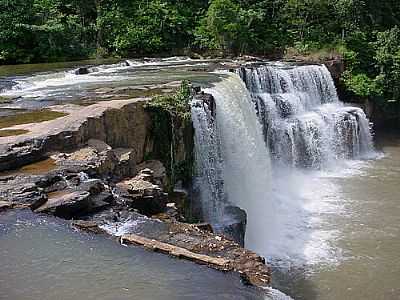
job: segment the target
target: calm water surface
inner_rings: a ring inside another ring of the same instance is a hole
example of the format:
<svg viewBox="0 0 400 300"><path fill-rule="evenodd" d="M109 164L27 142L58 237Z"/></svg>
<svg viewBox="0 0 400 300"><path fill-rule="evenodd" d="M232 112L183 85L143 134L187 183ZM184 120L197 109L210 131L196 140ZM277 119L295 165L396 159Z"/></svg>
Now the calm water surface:
<svg viewBox="0 0 400 300"><path fill-rule="evenodd" d="M151 299L264 299L256 289L244 287L237 276L220 272L185 261L174 259L162 254L153 253L136 247L124 247L112 240L103 237L74 231L66 223L50 217L34 215L30 212L12 211L0 215L0 300L71 300L94 299L98 300Z"/></svg>

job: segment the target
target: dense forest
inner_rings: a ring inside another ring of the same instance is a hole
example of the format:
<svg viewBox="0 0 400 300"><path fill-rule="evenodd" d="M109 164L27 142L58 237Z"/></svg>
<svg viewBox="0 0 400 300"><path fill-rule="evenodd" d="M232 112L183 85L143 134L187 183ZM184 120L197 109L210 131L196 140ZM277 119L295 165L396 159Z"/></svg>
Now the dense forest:
<svg viewBox="0 0 400 300"><path fill-rule="evenodd" d="M347 67L342 81L350 92L361 97L371 97L392 108L386 111L398 113L399 106L395 102L400 99L400 1L394 0L186 0L0 0L0 64L43 62L112 56L129 57L148 55L195 54L222 56L234 56L244 54L252 54L276 57L295 55L320 57L338 55L344 57Z"/></svg>

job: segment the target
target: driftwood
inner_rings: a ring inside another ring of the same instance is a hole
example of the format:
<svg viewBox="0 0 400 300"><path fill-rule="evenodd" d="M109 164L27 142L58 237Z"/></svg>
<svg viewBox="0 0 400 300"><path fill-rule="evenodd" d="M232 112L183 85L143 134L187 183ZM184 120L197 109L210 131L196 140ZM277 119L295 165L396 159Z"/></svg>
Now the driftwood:
<svg viewBox="0 0 400 300"><path fill-rule="evenodd" d="M158 251L169 254L178 258L182 258L196 262L196 263L210 265L216 268L226 271L232 270L232 267L230 265L230 260L223 258L213 257L206 255L198 254L190 251L186 249L169 244L139 236L140 235L131 234L127 235L123 235L121 238L121 242L133 243L136 244L141 245L154 251Z"/></svg>

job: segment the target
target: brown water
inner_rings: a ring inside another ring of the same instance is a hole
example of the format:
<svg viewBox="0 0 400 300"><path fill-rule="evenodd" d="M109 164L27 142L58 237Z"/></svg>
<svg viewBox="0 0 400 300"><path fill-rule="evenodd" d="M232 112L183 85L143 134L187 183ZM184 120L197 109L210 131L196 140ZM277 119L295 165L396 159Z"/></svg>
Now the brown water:
<svg viewBox="0 0 400 300"><path fill-rule="evenodd" d="M153 253L136 247L125 247L110 239L74 231L64 222L51 217L36 215L26 211L11 211L0 215L0 300L85 300L160 299L166 300L171 299L264 299L259 291L244 286L237 276L216 271L190 262L174 259L162 254Z"/></svg>
<svg viewBox="0 0 400 300"><path fill-rule="evenodd" d="M344 299L359 300L390 300L400 299L400 134L388 134L378 133L379 138L377 144L378 148L384 152L384 157L380 159L363 163L357 168L357 172L348 176L327 177L323 180L335 186L336 194L329 197L342 207L338 213L331 213L325 216L324 229L336 230L336 238L331 240L331 245L340 255L335 263L327 264L321 263L300 269L293 268L287 273L282 274L279 269L275 271L275 284L282 290L296 299L311 300L315 299L328 300L340 300Z"/></svg>

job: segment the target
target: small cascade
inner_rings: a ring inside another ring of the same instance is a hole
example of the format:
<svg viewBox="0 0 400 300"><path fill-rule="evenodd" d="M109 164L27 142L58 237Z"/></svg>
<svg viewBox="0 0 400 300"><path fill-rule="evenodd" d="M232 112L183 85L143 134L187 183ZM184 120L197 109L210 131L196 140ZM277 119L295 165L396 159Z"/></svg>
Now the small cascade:
<svg viewBox="0 0 400 300"><path fill-rule="evenodd" d="M333 81L329 72L325 66L312 65L299 67L265 66L254 68L242 68L237 71L251 93L256 106L259 119L263 126L264 134L274 160L295 167L322 168L333 165L337 160L363 158L373 153L373 145L368 121L362 109L354 107L347 107L339 101Z"/></svg>
<svg viewBox="0 0 400 300"><path fill-rule="evenodd" d="M211 109L206 102L201 99L194 99L192 103L192 119L195 130L195 148L196 170L193 186L196 196L200 201L202 215L205 221L214 224L218 224L222 218L224 206L226 205L222 174L222 162L220 146L220 141L215 120Z"/></svg>

